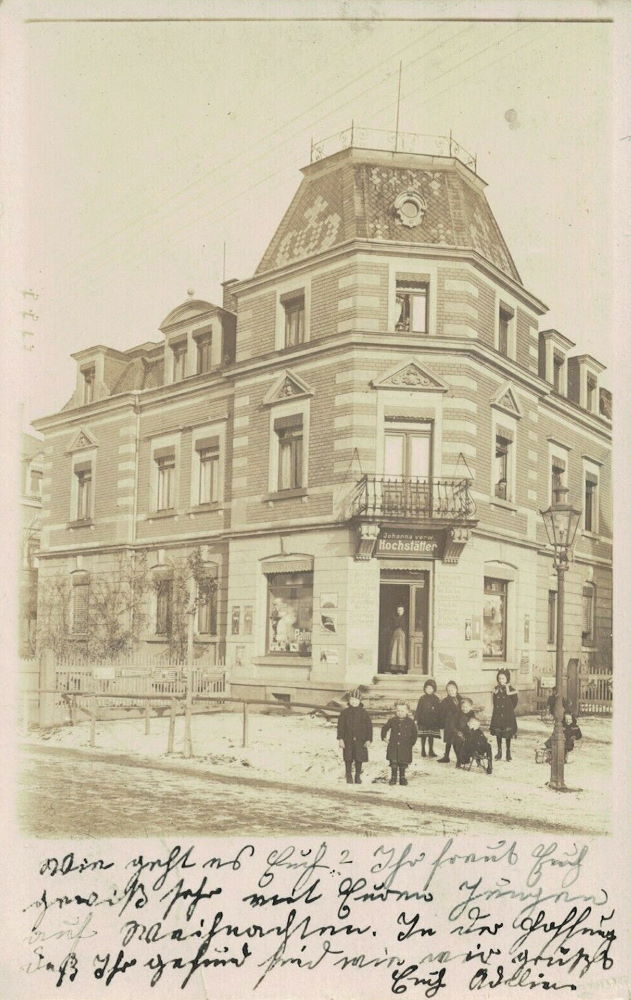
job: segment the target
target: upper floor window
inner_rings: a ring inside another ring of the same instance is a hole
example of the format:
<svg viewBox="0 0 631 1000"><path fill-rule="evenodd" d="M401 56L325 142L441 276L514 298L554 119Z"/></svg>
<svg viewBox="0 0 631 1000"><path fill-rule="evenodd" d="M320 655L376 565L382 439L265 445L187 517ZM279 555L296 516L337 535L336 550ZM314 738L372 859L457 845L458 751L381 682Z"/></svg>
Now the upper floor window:
<svg viewBox="0 0 631 1000"><path fill-rule="evenodd" d="M279 491L300 488L303 484L303 423L302 414L298 413L275 419L274 424L274 431L277 439L278 459L278 474L277 487Z"/></svg>
<svg viewBox="0 0 631 1000"><path fill-rule="evenodd" d="M173 345L171 349L172 353L172 380L177 381L185 378L186 368L187 347L185 342L180 342Z"/></svg>
<svg viewBox="0 0 631 1000"><path fill-rule="evenodd" d="M197 502L199 505L217 502L219 498L219 436L199 439L195 442L195 449L197 454L198 462Z"/></svg>
<svg viewBox="0 0 631 1000"><path fill-rule="evenodd" d="M419 333L426 334L428 329L428 284L424 282L407 281L397 280L396 285L395 331L400 332Z"/></svg>
<svg viewBox="0 0 631 1000"><path fill-rule="evenodd" d="M555 351L553 354L553 388L557 393L561 393L563 389L563 373L565 361L563 355Z"/></svg>
<svg viewBox="0 0 631 1000"><path fill-rule="evenodd" d="M591 412L595 412L596 408L597 387L598 385L597 379L589 373L586 377L586 409Z"/></svg>
<svg viewBox="0 0 631 1000"><path fill-rule="evenodd" d="M76 506L75 515L77 520L86 520L91 517L92 501L92 462L77 463L74 467L74 472L76 483Z"/></svg>
<svg viewBox="0 0 631 1000"><path fill-rule="evenodd" d="M507 500L511 499L510 483L511 483L512 438L505 436L501 433L497 433L495 440L494 487L494 494L498 499Z"/></svg>
<svg viewBox="0 0 631 1000"><path fill-rule="evenodd" d="M41 496L43 475L42 470L30 469L29 476L29 496Z"/></svg>
<svg viewBox="0 0 631 1000"><path fill-rule="evenodd" d="M285 322L284 345L286 347L294 346L303 343L305 339L305 297L303 292L283 298L282 302L284 313Z"/></svg>
<svg viewBox="0 0 631 1000"><path fill-rule="evenodd" d="M514 315L514 311L510 308L501 304L499 308L498 323L498 351L507 357L509 353L510 333L511 325Z"/></svg>
<svg viewBox="0 0 631 1000"><path fill-rule="evenodd" d="M552 456L551 465L551 474L550 485L551 501L555 503L557 491L565 488L566 482L566 464L564 460L557 456Z"/></svg>
<svg viewBox="0 0 631 1000"><path fill-rule="evenodd" d="M211 365L211 354L212 338L210 332L196 336L197 368L196 366L197 374L206 373L210 371Z"/></svg>
<svg viewBox="0 0 631 1000"><path fill-rule="evenodd" d="M175 495L175 448L165 448L157 450L154 454L154 458L157 468L156 510L167 510L174 507Z"/></svg>
<svg viewBox="0 0 631 1000"><path fill-rule="evenodd" d="M86 405L94 401L95 379L95 367L91 366L82 370L83 384L83 404Z"/></svg>
<svg viewBox="0 0 631 1000"><path fill-rule="evenodd" d="M598 477L592 472L585 472L584 495L584 530L590 532L597 532L598 528Z"/></svg>

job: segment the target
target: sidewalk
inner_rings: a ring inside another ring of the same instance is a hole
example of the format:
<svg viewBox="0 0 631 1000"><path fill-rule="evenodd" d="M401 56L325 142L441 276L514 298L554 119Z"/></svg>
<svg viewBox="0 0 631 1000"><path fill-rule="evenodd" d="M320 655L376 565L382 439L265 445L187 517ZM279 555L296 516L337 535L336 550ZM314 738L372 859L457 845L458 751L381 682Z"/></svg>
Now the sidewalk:
<svg viewBox="0 0 631 1000"><path fill-rule="evenodd" d="M364 767L361 786L347 786L334 723L314 715L250 714L248 748L241 748L242 724L240 713L224 712L192 717L194 759L186 762L182 754L183 720L177 719L174 755L166 756L168 719L152 718L150 735L144 735L144 719L138 718L97 723L95 748L89 748L89 723L83 723L30 736L26 743L107 755L110 760L120 756L174 770L185 767L189 773L207 774L290 785L299 795L300 788L332 794L378 797L392 805L423 801L430 808L458 814L483 813L506 818L507 825L544 830L571 830L598 835L610 833L611 801L611 719L581 719L584 737L566 767L565 780L575 790L561 795L546 788L550 766L535 764L535 750L550 734L550 727L535 717L518 718L519 733L513 744L513 762L495 761L492 776L474 768L469 772L420 756L420 745L415 746L413 763L408 770L409 786L388 786L389 770L377 725L368 763Z"/></svg>

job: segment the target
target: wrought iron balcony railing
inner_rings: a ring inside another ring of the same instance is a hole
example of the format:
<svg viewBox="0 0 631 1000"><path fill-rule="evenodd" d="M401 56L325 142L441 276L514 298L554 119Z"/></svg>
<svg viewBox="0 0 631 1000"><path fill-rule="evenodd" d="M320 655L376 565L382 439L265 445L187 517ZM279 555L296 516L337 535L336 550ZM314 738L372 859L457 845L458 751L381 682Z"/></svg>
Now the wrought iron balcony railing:
<svg viewBox="0 0 631 1000"><path fill-rule="evenodd" d="M424 478L367 474L358 482L352 499L351 516L359 516L399 520L430 521L445 521L452 522L472 519L475 514L475 504L470 492L470 480L450 478Z"/></svg>
<svg viewBox="0 0 631 1000"><path fill-rule="evenodd" d="M350 128L345 129L311 145L311 163L317 161L349 147L364 149L411 153L456 158L476 174L478 159L454 139L451 132L446 136L410 133L360 128L353 123Z"/></svg>

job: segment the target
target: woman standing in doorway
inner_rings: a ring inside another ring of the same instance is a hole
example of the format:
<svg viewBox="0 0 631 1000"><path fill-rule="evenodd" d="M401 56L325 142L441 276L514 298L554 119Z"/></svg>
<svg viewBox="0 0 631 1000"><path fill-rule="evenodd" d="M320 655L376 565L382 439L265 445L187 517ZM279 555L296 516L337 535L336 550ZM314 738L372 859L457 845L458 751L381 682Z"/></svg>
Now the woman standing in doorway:
<svg viewBox="0 0 631 1000"><path fill-rule="evenodd" d="M407 670L407 636L405 626L405 608L399 605L396 610L396 615L390 643L389 668L391 673L405 673Z"/></svg>
<svg viewBox="0 0 631 1000"><path fill-rule="evenodd" d="M518 700L518 693L510 684L510 671L502 668L496 675L497 684L493 692L493 709L490 726L490 733L496 737L497 745L496 760L502 760L502 738L506 743L506 760L511 762L511 741L517 732L515 710Z"/></svg>

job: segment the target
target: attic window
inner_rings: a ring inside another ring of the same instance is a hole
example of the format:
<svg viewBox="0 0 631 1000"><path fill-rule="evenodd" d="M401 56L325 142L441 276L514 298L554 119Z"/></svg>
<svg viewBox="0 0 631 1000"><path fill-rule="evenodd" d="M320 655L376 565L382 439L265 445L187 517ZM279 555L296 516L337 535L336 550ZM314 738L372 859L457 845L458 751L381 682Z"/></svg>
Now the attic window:
<svg viewBox="0 0 631 1000"><path fill-rule="evenodd" d="M586 378L586 409L591 412L595 412L595 405L597 389L597 380L595 376L588 374Z"/></svg>
<svg viewBox="0 0 631 1000"><path fill-rule="evenodd" d="M195 336L197 355L197 374L208 373L211 367L211 349L212 339L210 331Z"/></svg>
<svg viewBox="0 0 631 1000"><path fill-rule="evenodd" d="M173 381L179 381L185 377L187 348L186 341L180 341L172 345L172 363Z"/></svg>
<svg viewBox="0 0 631 1000"><path fill-rule="evenodd" d="M305 339L305 294L301 292L281 299L285 316L285 324L284 347L290 347L303 343Z"/></svg>
<svg viewBox="0 0 631 1000"><path fill-rule="evenodd" d="M553 357L553 387L556 393L562 393L562 385L563 369L565 361L563 355L557 352L554 352Z"/></svg>
<svg viewBox="0 0 631 1000"><path fill-rule="evenodd" d="M93 402L94 398L95 378L95 366L91 366L86 368L82 369L83 385L83 404L87 405Z"/></svg>

